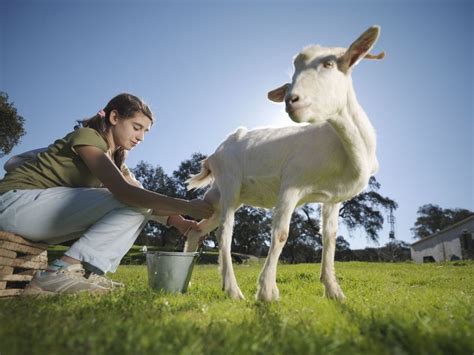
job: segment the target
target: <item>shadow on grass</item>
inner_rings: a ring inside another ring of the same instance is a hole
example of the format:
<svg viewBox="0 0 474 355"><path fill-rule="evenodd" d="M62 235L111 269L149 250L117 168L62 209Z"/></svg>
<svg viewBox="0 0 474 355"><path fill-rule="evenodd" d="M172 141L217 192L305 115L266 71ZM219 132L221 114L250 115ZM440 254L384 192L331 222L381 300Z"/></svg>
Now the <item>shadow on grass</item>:
<svg viewBox="0 0 474 355"><path fill-rule="evenodd" d="M393 312L376 312L374 309L369 312L362 312L356 309L350 304L338 303L336 307L346 317L359 329L360 334L363 338L370 339L375 345L379 345L381 349L386 349L388 353L398 354L402 353L411 354L466 354L474 351L472 342L468 334L463 334L462 328L455 332L444 324L437 322L430 323L429 319L424 319L419 317L414 313L412 317L400 316L405 313L404 309Z"/></svg>

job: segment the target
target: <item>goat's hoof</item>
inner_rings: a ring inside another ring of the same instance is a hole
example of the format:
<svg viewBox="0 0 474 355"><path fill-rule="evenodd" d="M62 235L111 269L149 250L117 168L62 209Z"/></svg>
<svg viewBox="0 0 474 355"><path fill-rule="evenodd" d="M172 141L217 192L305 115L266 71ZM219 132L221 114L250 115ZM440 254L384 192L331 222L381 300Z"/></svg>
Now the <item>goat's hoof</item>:
<svg viewBox="0 0 474 355"><path fill-rule="evenodd" d="M343 294L342 290L339 285L335 285L337 286L325 287L325 288L324 296L327 298L332 299L343 302L345 298L344 292Z"/></svg>
<svg viewBox="0 0 474 355"><path fill-rule="evenodd" d="M256 299L260 301L270 302L279 300L279 290L276 284L276 283L271 286L267 286L259 287L259 288L256 295Z"/></svg>
<svg viewBox="0 0 474 355"><path fill-rule="evenodd" d="M239 288L237 287L233 288L225 289L226 294L231 298L237 300L244 300L245 298L243 294Z"/></svg>

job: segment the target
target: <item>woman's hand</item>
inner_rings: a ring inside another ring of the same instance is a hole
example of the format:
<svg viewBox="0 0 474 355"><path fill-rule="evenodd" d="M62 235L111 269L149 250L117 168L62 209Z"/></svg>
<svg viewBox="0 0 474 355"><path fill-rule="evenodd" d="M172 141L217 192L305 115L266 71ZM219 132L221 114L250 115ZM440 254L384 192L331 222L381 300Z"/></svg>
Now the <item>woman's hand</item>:
<svg viewBox="0 0 474 355"><path fill-rule="evenodd" d="M201 230L199 227L198 222L197 222L193 220L188 220L179 215L173 215L168 217L167 224L174 227L182 234L186 237L190 230L194 230L200 232Z"/></svg>
<svg viewBox="0 0 474 355"><path fill-rule="evenodd" d="M208 203L203 200L197 199L189 200L188 213L186 213L198 219L202 219L211 217L214 212L212 205Z"/></svg>

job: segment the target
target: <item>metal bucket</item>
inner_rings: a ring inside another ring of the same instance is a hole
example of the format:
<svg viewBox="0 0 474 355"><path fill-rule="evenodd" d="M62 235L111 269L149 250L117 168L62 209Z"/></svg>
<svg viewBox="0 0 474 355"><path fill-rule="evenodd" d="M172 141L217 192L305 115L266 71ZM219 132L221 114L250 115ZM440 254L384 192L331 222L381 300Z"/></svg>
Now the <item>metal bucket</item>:
<svg viewBox="0 0 474 355"><path fill-rule="evenodd" d="M155 252L147 252L146 257L148 273L149 287L158 291L162 290L167 292L178 293L182 293L186 292L192 273L193 267L199 253L197 252L168 252L159 251Z"/></svg>

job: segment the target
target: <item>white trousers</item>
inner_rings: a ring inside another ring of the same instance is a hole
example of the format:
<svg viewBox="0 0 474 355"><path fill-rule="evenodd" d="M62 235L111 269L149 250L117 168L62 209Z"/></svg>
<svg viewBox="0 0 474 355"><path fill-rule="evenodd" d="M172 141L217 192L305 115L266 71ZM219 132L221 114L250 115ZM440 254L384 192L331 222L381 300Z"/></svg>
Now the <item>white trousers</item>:
<svg viewBox="0 0 474 355"><path fill-rule="evenodd" d="M122 258L131 247L150 217L150 210L133 208L120 202L105 188L78 188L56 187L47 189L21 190L12 190L0 195L0 229L20 235L32 241L45 242L49 244L57 244L62 242L79 238L65 254L71 257L90 264L104 272L115 272Z"/></svg>

